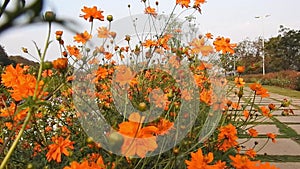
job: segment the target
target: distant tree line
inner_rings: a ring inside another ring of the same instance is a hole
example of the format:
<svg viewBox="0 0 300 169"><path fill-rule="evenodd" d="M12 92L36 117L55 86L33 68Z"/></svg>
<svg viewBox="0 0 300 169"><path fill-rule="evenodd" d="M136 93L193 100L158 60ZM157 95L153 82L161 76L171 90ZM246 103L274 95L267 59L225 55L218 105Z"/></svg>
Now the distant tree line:
<svg viewBox="0 0 300 169"><path fill-rule="evenodd" d="M236 66L241 65L246 66L246 74L258 74L262 73L262 52L266 53L265 54L265 67L266 73L271 72L276 72L284 70L293 70L300 71L300 30L296 30L285 27L281 25L279 30L279 34L275 37L273 37L264 40L264 51L262 45L262 37L255 40L246 39L238 43L238 45L233 56L221 56L223 67L227 72L233 71Z"/></svg>

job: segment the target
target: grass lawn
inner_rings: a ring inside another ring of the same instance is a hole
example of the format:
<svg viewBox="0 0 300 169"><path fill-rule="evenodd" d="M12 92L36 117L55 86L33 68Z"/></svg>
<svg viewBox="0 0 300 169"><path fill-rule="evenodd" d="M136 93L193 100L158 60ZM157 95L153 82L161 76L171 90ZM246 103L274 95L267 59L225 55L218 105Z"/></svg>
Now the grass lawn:
<svg viewBox="0 0 300 169"><path fill-rule="evenodd" d="M262 85L267 89L268 89L269 92L278 94L294 98L300 99L300 91L298 91L290 89L283 88L274 86Z"/></svg>

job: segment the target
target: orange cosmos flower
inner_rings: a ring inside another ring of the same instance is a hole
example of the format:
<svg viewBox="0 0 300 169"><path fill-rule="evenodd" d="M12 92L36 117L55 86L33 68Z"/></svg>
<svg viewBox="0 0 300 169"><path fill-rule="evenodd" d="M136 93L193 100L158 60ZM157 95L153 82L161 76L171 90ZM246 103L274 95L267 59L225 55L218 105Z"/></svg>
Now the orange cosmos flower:
<svg viewBox="0 0 300 169"><path fill-rule="evenodd" d="M35 89L36 85L37 82L35 77L29 74L26 74L26 75L19 77L18 78L19 82L18 86L13 87L13 90L11 90L12 94L11 93L12 98L13 98L17 101L19 101L30 96L34 96ZM40 93L41 95L42 86L45 84L43 83L45 82L42 81L38 82L38 86L37 97Z"/></svg>
<svg viewBox="0 0 300 169"><path fill-rule="evenodd" d="M97 19L101 21L104 21L104 16L102 15L103 11L99 10L98 10L96 6L94 6L91 8L84 6L83 10L82 8L81 11L85 13L84 15L80 15L81 18L82 16L85 20L89 20L90 23L91 21L92 23L93 19Z"/></svg>
<svg viewBox="0 0 300 169"><path fill-rule="evenodd" d="M11 92L11 97L16 101L20 101L23 99L34 95L36 83L37 83L35 76L34 76L30 74L25 74L24 68L21 68L19 64L17 64L15 69L12 65L7 66L4 72L1 76L2 80L1 80L5 87L11 88L13 88L8 91ZM38 82L38 90L37 97L41 92L41 90L43 85L43 81L39 81L41 82Z"/></svg>
<svg viewBox="0 0 300 169"><path fill-rule="evenodd" d="M58 69L56 70L61 70L65 69L68 65L68 59L66 58L59 58L53 61L53 68Z"/></svg>
<svg viewBox="0 0 300 169"><path fill-rule="evenodd" d="M12 118L14 123L18 123L22 120L24 120L26 116L29 109L29 108L24 109L17 112L17 107L15 103L13 102L12 102L9 107L8 107L1 109L0 110L0 117L8 118ZM5 122L5 126L9 128L7 129L12 129L13 125L8 119L7 121L9 122Z"/></svg>
<svg viewBox="0 0 300 169"><path fill-rule="evenodd" d="M113 56L113 54L109 52L105 52L104 55L104 57L108 60L110 60Z"/></svg>
<svg viewBox="0 0 300 169"><path fill-rule="evenodd" d="M85 33L77 33L74 37L74 41L76 41L76 42L85 44L89 39L91 39L92 36L86 31L83 32Z"/></svg>
<svg viewBox="0 0 300 169"><path fill-rule="evenodd" d="M109 71L107 69L100 66L95 73L96 75L96 79L94 80L98 81L99 80L104 79L109 75Z"/></svg>
<svg viewBox="0 0 300 169"><path fill-rule="evenodd" d="M87 160L85 160L81 163L79 163L76 161L71 162L70 166L67 166L62 169L90 169L90 167Z"/></svg>
<svg viewBox="0 0 300 169"><path fill-rule="evenodd" d="M213 168L213 165L210 165L208 164L212 162L214 157L213 158L213 153L209 152L208 154L204 156L201 149L197 149L199 150L195 153L192 152L191 155L191 161L185 160L185 162L187 165L187 169L198 169Z"/></svg>
<svg viewBox="0 0 300 169"><path fill-rule="evenodd" d="M210 33L206 33L205 36L209 39L213 39L213 35ZM196 1L195 2L196 4Z"/></svg>
<svg viewBox="0 0 300 169"><path fill-rule="evenodd" d="M254 158L256 155L256 151L255 150L251 148L252 149L247 150L245 154L249 156L250 158Z"/></svg>
<svg viewBox="0 0 300 169"><path fill-rule="evenodd" d="M137 155L143 159L146 155L148 151L154 151L157 147L156 138L154 135L158 130L156 127L152 126L142 127L142 123L145 117L141 117L138 113L132 113L129 117L129 121L127 122L122 122L119 126L119 133L123 134L124 140L121 150L122 154L128 157L132 156Z"/></svg>
<svg viewBox="0 0 300 169"><path fill-rule="evenodd" d="M235 78L235 83L237 87L243 87L245 84L244 80L242 79L244 78L238 77Z"/></svg>
<svg viewBox="0 0 300 169"><path fill-rule="evenodd" d="M68 136L65 140L63 137L53 136L52 139L53 144L50 144L48 147L49 150L47 154L46 155L48 161L54 160L58 162L61 162L61 155L62 153L67 156L69 156L69 153L68 148L70 149L74 149L73 145L74 143L69 140L69 138Z"/></svg>
<svg viewBox="0 0 300 169"><path fill-rule="evenodd" d="M267 117L271 117L272 115L270 112L270 111L267 107L263 106L261 106L260 109L262 113L262 115Z"/></svg>
<svg viewBox="0 0 300 169"><path fill-rule="evenodd" d="M212 68L212 64L202 61L201 61L199 66L196 67L196 70L202 71L201 70L211 69Z"/></svg>
<svg viewBox="0 0 300 169"><path fill-rule="evenodd" d="M110 31L106 28L108 27L101 26L103 27L100 27L97 29L98 33L98 37L101 38L108 38L110 35Z"/></svg>
<svg viewBox="0 0 300 169"><path fill-rule="evenodd" d="M214 164L213 168L216 169L226 169L227 167L226 166L226 162L221 162L223 161L219 160Z"/></svg>
<svg viewBox="0 0 300 169"><path fill-rule="evenodd" d="M237 69L238 74L239 73L243 73L245 70L245 66L238 66Z"/></svg>
<svg viewBox="0 0 300 169"><path fill-rule="evenodd" d="M188 8L190 3L190 0L176 0L176 4L178 4L182 6L182 9L184 7Z"/></svg>
<svg viewBox="0 0 300 169"><path fill-rule="evenodd" d="M243 113L243 114L245 118L249 118L250 114L248 110L244 110Z"/></svg>
<svg viewBox="0 0 300 169"><path fill-rule="evenodd" d="M102 157L100 156L97 160L96 162L90 162L90 164L88 160L85 160L80 163L79 163L76 161L71 162L70 166L67 166L62 169L105 169L107 168L104 163ZM114 169L114 165L113 164L112 169Z"/></svg>
<svg viewBox="0 0 300 169"><path fill-rule="evenodd" d="M209 105L211 105L212 101L212 97L213 91L212 89L203 89L200 94L200 101L201 101Z"/></svg>
<svg viewBox="0 0 300 169"><path fill-rule="evenodd" d="M16 85L17 77L22 76L23 76L24 69L23 71L23 68L19 65L21 64L17 64L15 69L13 66L13 65L6 66L4 73L1 74L1 80L3 84L7 87L12 87Z"/></svg>
<svg viewBox="0 0 300 169"><path fill-rule="evenodd" d="M68 51L71 56L75 56L78 60L79 59L81 58L80 54L80 51L75 45L71 46L70 45L66 46Z"/></svg>
<svg viewBox="0 0 300 169"><path fill-rule="evenodd" d="M166 94L160 93L160 90L158 89L153 89L150 96L151 103L152 101L155 106L156 107L163 108L165 107L167 102L169 102L168 100L168 96Z"/></svg>
<svg viewBox="0 0 300 169"><path fill-rule="evenodd" d="M205 0L195 0L194 5L195 6L197 7L200 6L200 5L205 3L207 1Z"/></svg>
<svg viewBox="0 0 300 169"><path fill-rule="evenodd" d="M157 125L158 130L157 133L159 135L163 135L168 134L169 130L171 130L173 127L174 123L169 121L169 120L162 118L161 118Z"/></svg>
<svg viewBox="0 0 300 169"><path fill-rule="evenodd" d="M157 42L149 39L147 40L143 43L141 44L144 46L147 48L148 48L152 47L157 46Z"/></svg>
<svg viewBox="0 0 300 169"><path fill-rule="evenodd" d="M275 139L277 135L272 133L267 133L267 137L271 139L274 144L276 141Z"/></svg>
<svg viewBox="0 0 300 169"><path fill-rule="evenodd" d="M145 14L147 14L151 15L155 17L157 16L157 14L155 10L155 8L151 8L149 5L146 9L145 7Z"/></svg>
<svg viewBox="0 0 300 169"><path fill-rule="evenodd" d="M263 88L261 84L255 83L249 85L250 89L254 91L256 95L260 95L262 98L266 97L270 97L269 96L267 89Z"/></svg>
<svg viewBox="0 0 300 169"><path fill-rule="evenodd" d="M115 77L115 81L119 83L122 87L123 86L126 84L130 84L131 80L135 77L135 73L133 72L132 71L129 67L123 65L119 65L121 66L118 66L116 70L117 72Z"/></svg>
<svg viewBox="0 0 300 169"><path fill-rule="evenodd" d="M237 102L233 102L231 105L233 109L237 110L241 108L241 107Z"/></svg>
<svg viewBox="0 0 300 169"><path fill-rule="evenodd" d="M237 136L237 132L236 127L231 124L226 125L228 126L223 126L219 129L220 133L218 134L219 150L223 151L227 151L228 149L232 147L237 146L238 143L237 142L238 137Z"/></svg>
<svg viewBox="0 0 300 169"><path fill-rule="evenodd" d="M164 36L158 39L158 45L164 48L165 50L169 50L170 48L168 45L168 43L169 39L173 36L170 34L165 34Z"/></svg>
<svg viewBox="0 0 300 169"><path fill-rule="evenodd" d="M200 5L206 2L205 0L195 0L194 3L193 8L194 8L200 12L201 13Z"/></svg>
<svg viewBox="0 0 300 169"><path fill-rule="evenodd" d="M255 129L251 128L248 130L250 136L255 137L259 136L258 135L258 133Z"/></svg>
<svg viewBox="0 0 300 169"><path fill-rule="evenodd" d="M88 63L92 65L92 64L99 65L99 61L100 62L98 58L94 58L88 61Z"/></svg>
<svg viewBox="0 0 300 169"><path fill-rule="evenodd" d="M53 71L50 69L46 69L48 70L44 70L42 73L42 77L46 78L47 77L51 77L53 75Z"/></svg>
<svg viewBox="0 0 300 169"><path fill-rule="evenodd" d="M237 169L251 169L256 167L255 164L256 163L252 161L246 156L242 156L239 154L238 154L235 156L230 155L229 158L232 160L231 165Z"/></svg>
<svg viewBox="0 0 300 169"><path fill-rule="evenodd" d="M232 48L234 48L238 45L234 44L230 44L230 39L228 38L225 39L224 37L218 37L218 39L217 37L213 43L215 47L216 50L218 51L222 51L223 55L224 54L228 52L231 54L235 53L234 52L234 49Z"/></svg>
<svg viewBox="0 0 300 169"><path fill-rule="evenodd" d="M213 53L213 47L208 45L205 45L205 41L204 38L198 39L199 38L195 38L190 44L193 48L192 49L192 53L195 54L199 54L201 52L202 55L205 56L209 55L209 54Z"/></svg>

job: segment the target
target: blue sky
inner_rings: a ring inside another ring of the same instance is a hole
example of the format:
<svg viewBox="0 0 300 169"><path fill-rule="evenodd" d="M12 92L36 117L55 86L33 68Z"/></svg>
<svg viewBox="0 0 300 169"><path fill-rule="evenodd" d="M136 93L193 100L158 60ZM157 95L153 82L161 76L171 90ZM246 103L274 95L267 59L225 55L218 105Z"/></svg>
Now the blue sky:
<svg viewBox="0 0 300 169"><path fill-rule="evenodd" d="M280 24L293 29L300 29L300 13L299 11L300 1L298 0L219 0L209 0L201 7L202 15L196 13L198 27L202 33L210 32L216 36L221 36L230 37L233 42L238 42L246 38L255 39L263 34L267 38L277 35ZM140 0L48 0L44 10L54 10L59 18L68 18L79 22L78 32L88 28L88 23L78 17L81 13L81 9L84 5L89 7L94 5L104 11L104 15L112 14L116 21L129 15L127 5L131 3L131 13L136 14L144 13L144 7ZM0 35L0 45L4 46L9 55L15 55L22 54L21 47L26 47L30 50L32 54L35 54L34 46L32 41L36 41L42 49L46 33L46 24L39 24L37 25L12 29ZM175 4L175 0L159 0L159 12L169 13ZM59 57L58 43L52 43L47 58L49 61ZM74 44L72 38L73 34L65 32L64 37L66 37L66 44ZM271 16L264 19L255 19L255 16L264 16L268 14ZM95 25L95 27L100 26L105 26L108 22L103 22ZM53 31L60 29L64 30L64 28L55 25ZM55 36L53 32L53 41ZM27 58L32 59L28 55Z"/></svg>

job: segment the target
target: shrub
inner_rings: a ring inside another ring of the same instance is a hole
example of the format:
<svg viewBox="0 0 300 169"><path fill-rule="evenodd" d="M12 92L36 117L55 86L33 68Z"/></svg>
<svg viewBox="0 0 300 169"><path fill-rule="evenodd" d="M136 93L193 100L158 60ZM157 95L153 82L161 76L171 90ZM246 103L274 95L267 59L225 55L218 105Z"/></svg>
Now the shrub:
<svg viewBox="0 0 300 169"><path fill-rule="evenodd" d="M265 76L264 76L260 74L248 75L244 75L243 78L248 82L253 82L257 81L264 85L268 85L281 87L284 88L288 88L296 90L299 82L297 82L300 76L300 73L296 71L292 70L284 70L286 71L274 72L265 74Z"/></svg>

